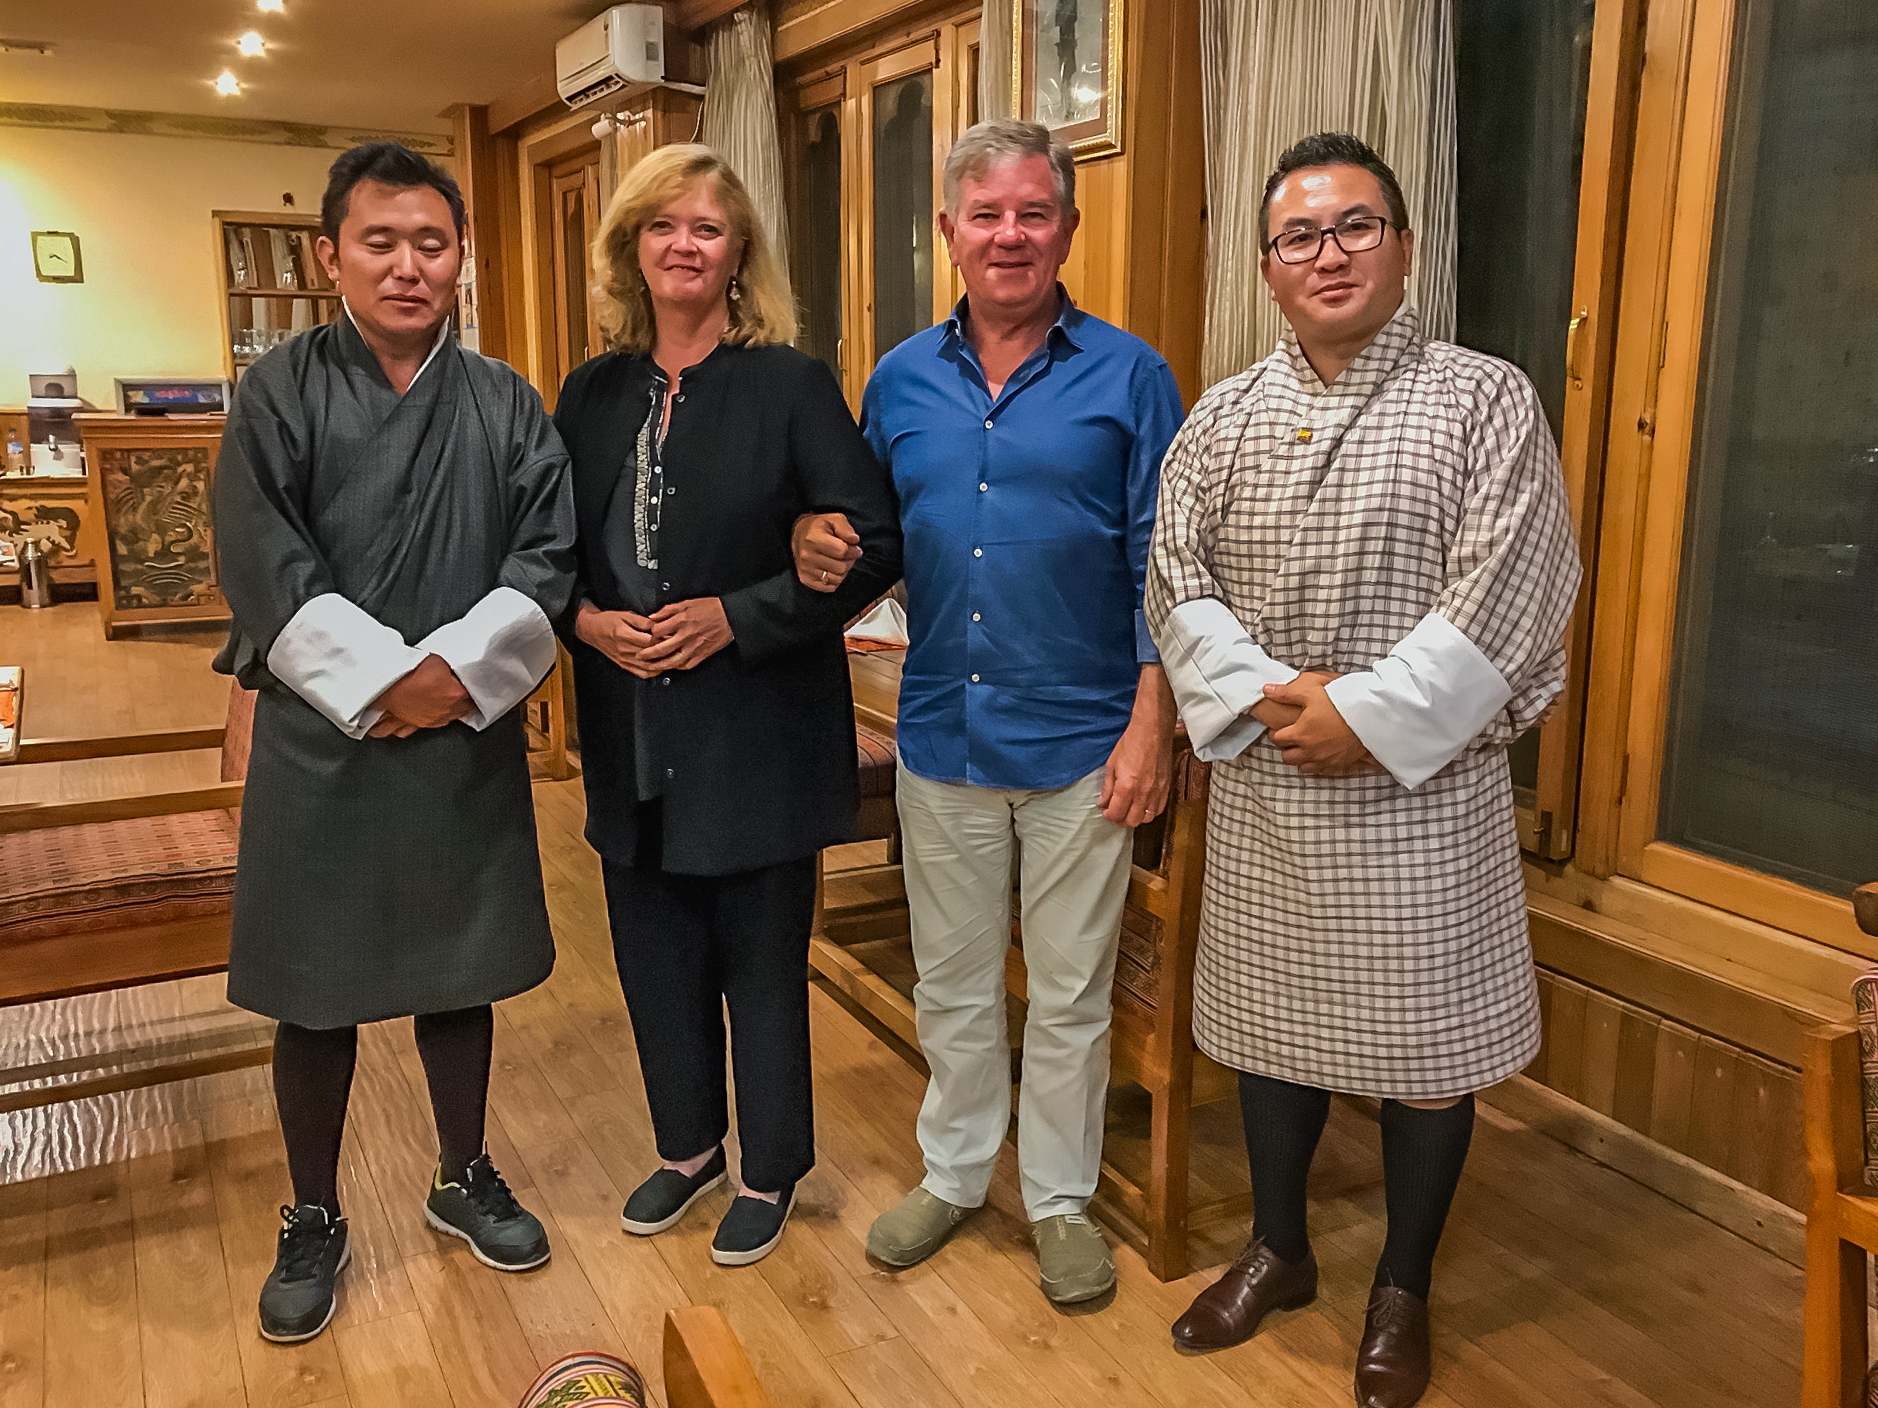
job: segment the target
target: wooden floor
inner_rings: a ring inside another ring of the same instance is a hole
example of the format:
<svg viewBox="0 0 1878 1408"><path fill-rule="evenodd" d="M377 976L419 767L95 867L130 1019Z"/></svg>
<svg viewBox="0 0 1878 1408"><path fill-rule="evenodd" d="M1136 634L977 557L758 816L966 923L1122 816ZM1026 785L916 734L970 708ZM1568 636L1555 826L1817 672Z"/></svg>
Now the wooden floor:
<svg viewBox="0 0 1878 1408"><path fill-rule="evenodd" d="M660 1317L669 1306L710 1301L725 1310L779 1408L1084 1408L1088 1405L1343 1405L1383 1222L1376 1123L1360 1102L1338 1102L1314 1173L1312 1223L1323 1271L1323 1298L1238 1349L1201 1358L1176 1352L1166 1329L1214 1270L1163 1287L1125 1250L1114 1296L1066 1313L1040 1297L1008 1147L987 1209L924 1267L893 1274L872 1267L862 1251L867 1225L921 1175L912 1132L922 1084L914 1071L821 991L812 994L819 1157L779 1251L754 1268L724 1270L707 1256L721 1195L656 1240L624 1236L619 1205L655 1162L628 1020L613 976L596 863L582 842L579 782L536 787L542 850L560 961L547 985L499 1007L489 1140L499 1166L555 1240L551 1265L521 1277L492 1273L424 1224L420 1205L434 1156L422 1073L406 1022L365 1029L341 1181L356 1248L332 1330L302 1348L270 1346L257 1336L254 1308L288 1182L264 1069L0 1117L0 1408L103 1404L509 1408L542 1364L576 1347L626 1351L658 1382ZM1579 1405L1788 1405L1797 1400L1801 1275L1793 1267L1485 1105L1437 1274L1434 1408L1575 1408ZM91 608L59 606L27 650L32 733L213 723L224 696L201 639L86 644ZM147 1036L218 1036L253 1020L225 1006L217 979L0 1011L0 1066L67 1055ZM1227 1177L1236 1116L1219 1106L1207 1111L1205 1177ZM56 680L67 659L99 690L138 692L122 710ZM1229 1255L1244 1227L1210 1235L1205 1262ZM17 617L0 616L0 656L18 656Z"/></svg>

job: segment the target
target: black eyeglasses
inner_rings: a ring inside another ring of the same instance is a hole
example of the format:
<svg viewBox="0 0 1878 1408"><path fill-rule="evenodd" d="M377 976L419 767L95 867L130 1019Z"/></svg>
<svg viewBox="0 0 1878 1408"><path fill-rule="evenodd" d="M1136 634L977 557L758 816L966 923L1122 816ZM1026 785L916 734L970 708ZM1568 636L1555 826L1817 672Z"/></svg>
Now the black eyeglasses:
<svg viewBox="0 0 1878 1408"><path fill-rule="evenodd" d="M1363 252L1379 247L1385 230L1392 222L1381 216L1360 216L1347 219L1330 226L1286 229L1271 240L1271 248L1281 262L1294 265L1318 259L1324 238L1333 238L1345 255Z"/></svg>

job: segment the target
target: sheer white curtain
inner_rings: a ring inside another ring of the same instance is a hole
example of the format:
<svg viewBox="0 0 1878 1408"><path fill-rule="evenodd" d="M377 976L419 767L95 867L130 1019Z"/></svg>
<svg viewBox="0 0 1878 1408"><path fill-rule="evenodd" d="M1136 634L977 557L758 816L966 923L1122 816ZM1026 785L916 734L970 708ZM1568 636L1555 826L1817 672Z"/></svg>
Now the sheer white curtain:
<svg viewBox="0 0 1878 1408"><path fill-rule="evenodd" d="M701 140L729 161L749 191L786 279L788 266L788 237L774 80L772 36L768 7L762 0L755 0L724 19L710 35L709 74L703 103Z"/></svg>
<svg viewBox="0 0 1878 1408"><path fill-rule="evenodd" d="M1260 280L1257 218L1265 178L1287 146L1319 131L1347 131L1364 139L1394 168L1403 188L1416 240L1410 299L1421 312L1424 335L1445 339L1453 337L1455 292L1455 99L1451 0L1202 0L1203 73L1210 236L1202 374L1208 386L1266 356L1280 337L1283 319Z"/></svg>
<svg viewBox="0 0 1878 1408"><path fill-rule="evenodd" d="M1012 116L1012 58L1013 6L1016 0L983 0L981 14L978 82L977 87L979 116L981 120Z"/></svg>

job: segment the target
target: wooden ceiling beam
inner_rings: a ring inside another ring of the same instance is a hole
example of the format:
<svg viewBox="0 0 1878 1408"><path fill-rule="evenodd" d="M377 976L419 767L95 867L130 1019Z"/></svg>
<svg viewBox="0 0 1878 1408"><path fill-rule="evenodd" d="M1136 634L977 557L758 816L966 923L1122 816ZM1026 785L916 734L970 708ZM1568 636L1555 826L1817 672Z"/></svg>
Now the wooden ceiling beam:
<svg viewBox="0 0 1878 1408"><path fill-rule="evenodd" d="M675 13L669 17L681 30L695 31L726 17L745 4L748 0L680 0Z"/></svg>

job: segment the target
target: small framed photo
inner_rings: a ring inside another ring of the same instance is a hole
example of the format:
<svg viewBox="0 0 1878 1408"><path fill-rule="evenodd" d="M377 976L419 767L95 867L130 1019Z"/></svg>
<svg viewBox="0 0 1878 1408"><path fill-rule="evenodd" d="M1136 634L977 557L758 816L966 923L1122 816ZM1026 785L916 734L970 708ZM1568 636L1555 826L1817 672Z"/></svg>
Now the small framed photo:
<svg viewBox="0 0 1878 1408"><path fill-rule="evenodd" d="M1017 0L1013 5L1013 112L1047 127L1080 158L1119 153L1122 149L1123 0Z"/></svg>
<svg viewBox="0 0 1878 1408"><path fill-rule="evenodd" d="M76 233L59 231L33 231L31 237L36 277L41 282L66 283L83 283L82 261L79 237Z"/></svg>

